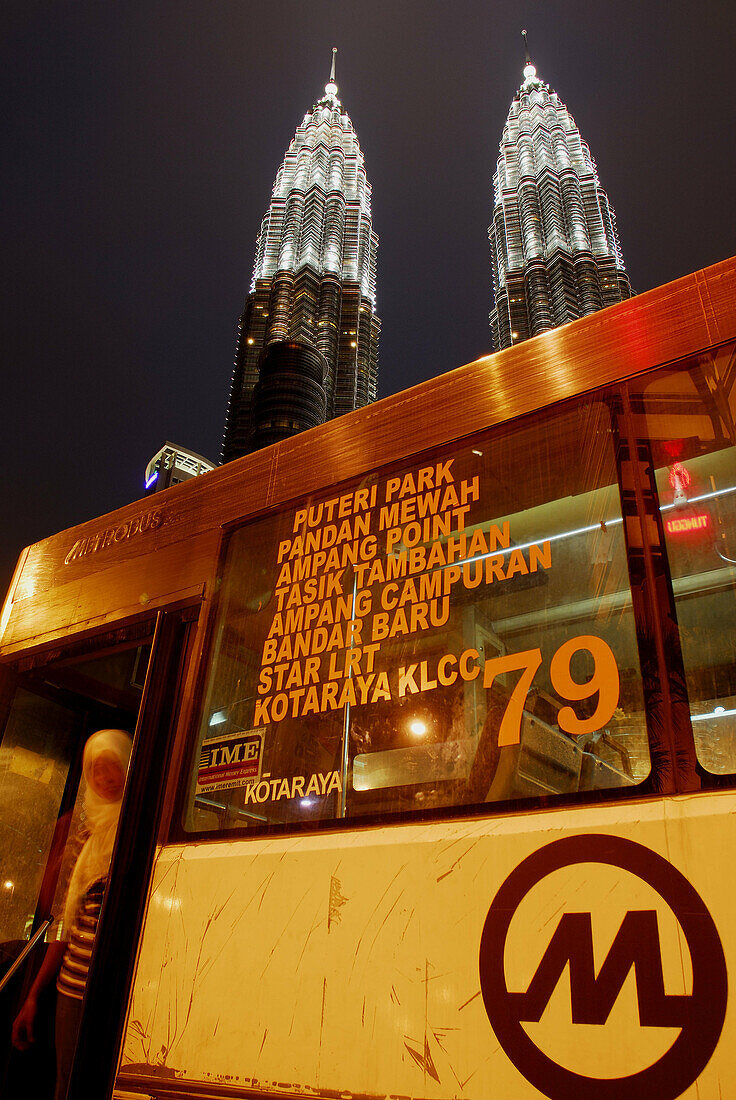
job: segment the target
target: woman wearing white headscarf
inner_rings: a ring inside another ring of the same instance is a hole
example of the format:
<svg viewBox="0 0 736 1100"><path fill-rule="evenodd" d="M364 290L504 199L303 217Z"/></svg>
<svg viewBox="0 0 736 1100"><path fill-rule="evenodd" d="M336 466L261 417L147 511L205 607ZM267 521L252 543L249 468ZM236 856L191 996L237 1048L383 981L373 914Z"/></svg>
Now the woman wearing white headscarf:
<svg viewBox="0 0 736 1100"><path fill-rule="evenodd" d="M56 976L57 994L56 1028L57 1077L55 1100L64 1100L74 1054L89 966L116 834L131 747L130 737L123 730L107 729L98 731L89 738L84 748L83 769L86 786L84 798L86 839L74 866L69 882L62 920L62 940L49 944L44 961L13 1027L13 1044L21 1050L32 1044L39 994Z"/></svg>

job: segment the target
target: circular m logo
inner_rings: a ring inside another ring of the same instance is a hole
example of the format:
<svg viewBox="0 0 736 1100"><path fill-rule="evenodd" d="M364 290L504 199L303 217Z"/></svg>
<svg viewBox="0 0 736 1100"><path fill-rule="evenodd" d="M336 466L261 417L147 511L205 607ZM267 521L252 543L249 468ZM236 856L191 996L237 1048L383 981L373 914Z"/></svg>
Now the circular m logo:
<svg viewBox="0 0 736 1100"><path fill-rule="evenodd" d="M696 1079L710 1059L721 1032L727 1003L727 978L724 954L713 919L692 885L665 859L632 840L592 833L558 840L533 853L508 876L494 899L485 922L480 947L480 982L486 1012L504 1051L522 1075L551 1100L653 1100L674 1100ZM569 997L564 995L562 977L569 974ZM671 989L684 974L688 988ZM602 935L595 925L608 925Z"/></svg>

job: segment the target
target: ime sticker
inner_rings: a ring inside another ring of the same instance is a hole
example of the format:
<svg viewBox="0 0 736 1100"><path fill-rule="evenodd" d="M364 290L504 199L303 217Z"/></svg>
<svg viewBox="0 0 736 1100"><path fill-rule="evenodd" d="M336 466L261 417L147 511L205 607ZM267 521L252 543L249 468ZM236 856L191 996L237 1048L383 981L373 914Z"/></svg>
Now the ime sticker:
<svg viewBox="0 0 736 1100"><path fill-rule="evenodd" d="M196 794L205 794L210 792L247 786L260 777L262 760L263 739L261 734L253 730L247 730L207 739L202 743L198 768Z"/></svg>

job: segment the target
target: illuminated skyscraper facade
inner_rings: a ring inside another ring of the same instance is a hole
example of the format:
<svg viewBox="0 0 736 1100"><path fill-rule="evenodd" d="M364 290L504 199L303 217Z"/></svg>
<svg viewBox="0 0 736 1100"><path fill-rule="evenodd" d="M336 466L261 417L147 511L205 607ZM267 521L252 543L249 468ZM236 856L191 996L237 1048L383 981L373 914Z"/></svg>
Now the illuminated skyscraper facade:
<svg viewBox="0 0 736 1100"><path fill-rule="evenodd" d="M524 80L512 102L502 136L494 183L494 210L489 232L491 246L494 304L490 317L494 347L501 349L632 296L632 292L624 266L613 209L599 181L596 164L570 113L554 91L539 78L527 52Z"/></svg>
<svg viewBox="0 0 736 1100"><path fill-rule="evenodd" d="M260 406L252 398L268 348L277 343L292 347L299 344L319 352L324 363L325 420L371 403L376 398L380 323L376 313L376 268L378 239L372 228L371 195L362 152L351 121L337 96L334 51L332 71L323 95L304 117L279 168L270 202L258 235L252 285L241 317L223 447L223 462L250 451L274 429L281 429L281 436L297 431L308 422L289 418L288 406L294 409L293 383L281 417L273 401ZM268 406L278 423L257 426L253 413ZM273 354L269 355L270 377L274 382Z"/></svg>

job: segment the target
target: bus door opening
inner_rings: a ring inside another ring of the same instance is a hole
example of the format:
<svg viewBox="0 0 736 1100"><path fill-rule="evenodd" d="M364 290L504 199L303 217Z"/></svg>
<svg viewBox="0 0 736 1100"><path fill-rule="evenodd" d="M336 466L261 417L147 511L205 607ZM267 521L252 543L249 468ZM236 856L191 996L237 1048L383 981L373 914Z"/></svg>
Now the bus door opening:
<svg viewBox="0 0 736 1100"><path fill-rule="evenodd" d="M125 776L151 649L150 633L137 628L136 637L115 646L91 642L86 652L47 661L11 674L6 669L0 715L0 982L6 979L0 994L0 1096L54 1097L56 1062L54 1037L59 1003L81 1010L95 921L99 914L122 795L120 772Z"/></svg>

